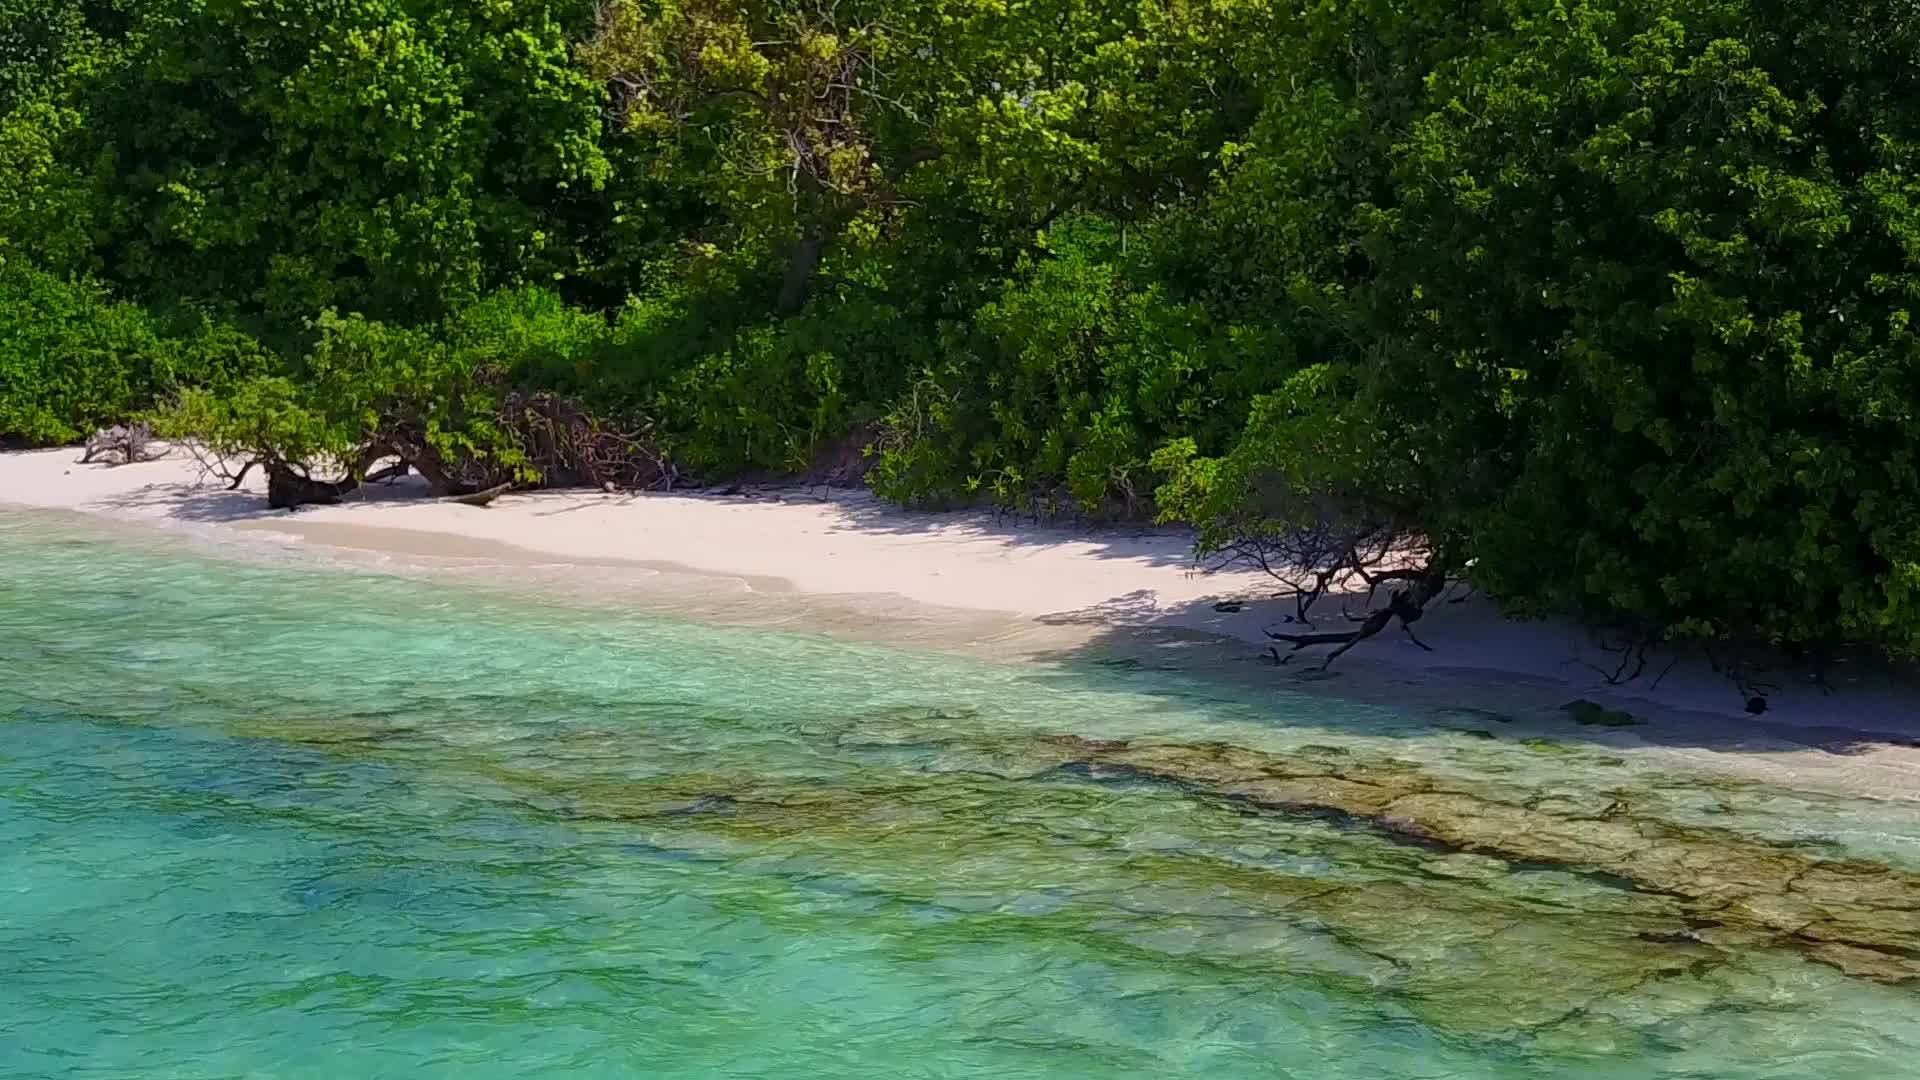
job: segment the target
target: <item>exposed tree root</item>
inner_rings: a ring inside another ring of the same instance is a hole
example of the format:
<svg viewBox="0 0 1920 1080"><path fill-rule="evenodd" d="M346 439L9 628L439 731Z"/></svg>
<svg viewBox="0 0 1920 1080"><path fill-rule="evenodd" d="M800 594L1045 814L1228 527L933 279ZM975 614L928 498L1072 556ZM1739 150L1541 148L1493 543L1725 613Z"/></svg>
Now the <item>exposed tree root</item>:
<svg viewBox="0 0 1920 1080"><path fill-rule="evenodd" d="M382 419L367 442L347 455L300 458L274 446L240 444L215 451L188 443L206 475L224 479L228 491L239 490L256 465L268 474L268 505L278 509L336 502L367 485L418 473L432 497L462 499L482 506L510 488L591 486L606 490L670 489L680 477L676 468L650 441L646 423L627 431L592 416L571 403L547 394L507 396L493 419L504 445L482 450L460 442L447 449L448 440L431 438L418 423L392 418Z"/></svg>
<svg viewBox="0 0 1920 1080"><path fill-rule="evenodd" d="M273 509L292 509L301 505L338 503L342 497L360 486L360 480L352 475L341 481L323 481L314 479L304 471L285 462L276 460L265 463L268 480L268 504Z"/></svg>

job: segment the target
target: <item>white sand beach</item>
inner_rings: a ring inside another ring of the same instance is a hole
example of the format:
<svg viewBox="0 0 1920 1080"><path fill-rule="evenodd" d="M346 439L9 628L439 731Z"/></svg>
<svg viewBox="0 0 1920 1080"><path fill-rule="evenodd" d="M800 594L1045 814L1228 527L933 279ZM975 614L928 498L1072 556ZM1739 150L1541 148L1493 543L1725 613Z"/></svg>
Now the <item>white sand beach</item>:
<svg viewBox="0 0 1920 1080"><path fill-rule="evenodd" d="M731 582L741 593L861 598L869 611L934 611L954 636L1005 636L1012 627L1043 629L1022 643L1032 653L1104 638L1204 648L1294 686L1391 703L1437 685L1478 685L1539 705L1581 698L1697 732L1689 744L1705 750L1736 748L1789 774L1806 765L1809 746L1869 786L1920 799L1920 694L1883 674L1838 671L1824 689L1791 672L1759 675L1770 708L1753 718L1732 681L1699 656L1652 657L1639 679L1609 680L1619 662L1580 628L1506 620L1481 599L1437 605L1419 628L1429 653L1393 630L1357 647L1324 675L1316 671L1323 648L1308 649L1274 669L1263 628L1280 626L1293 608L1272 579L1252 571L1201 574L1193 567L1190 536L1176 529L1056 527L976 512L934 514L902 511L858 491L792 488L740 493L613 494L589 491L513 494L484 509L424 498L406 483L371 488L336 506L270 511L257 474L242 491L227 492L184 453L129 466L80 465L73 449L0 454L0 506L75 511L136 525L180 528L428 558L572 565L591 584L593 564L617 563L690 572ZM1628 745L1650 734L1636 727L1616 736ZM1338 605L1329 605L1324 623L1341 623Z"/></svg>

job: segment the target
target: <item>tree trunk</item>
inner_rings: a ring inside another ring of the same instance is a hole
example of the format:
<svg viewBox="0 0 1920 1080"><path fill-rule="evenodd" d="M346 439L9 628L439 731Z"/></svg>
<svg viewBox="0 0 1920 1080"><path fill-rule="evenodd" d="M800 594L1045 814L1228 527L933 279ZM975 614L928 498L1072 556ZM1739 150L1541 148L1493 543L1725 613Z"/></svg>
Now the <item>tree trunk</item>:
<svg viewBox="0 0 1920 1080"><path fill-rule="evenodd" d="M833 232L826 221L816 218L809 225L799 242L790 253L777 302L777 311L784 316L797 313L805 304L813 275L822 260L825 251L832 238Z"/></svg>
<svg viewBox="0 0 1920 1080"><path fill-rule="evenodd" d="M437 455L426 451L404 460L427 481L430 496L441 497L464 493L466 486L458 483L448 475Z"/></svg>
<svg viewBox="0 0 1920 1080"><path fill-rule="evenodd" d="M419 474L428 484L428 494L436 498L466 493L475 489L472 485L463 483L448 471L447 465L433 449L420 439L407 432L394 432L385 437L385 441L369 452L369 456L362 464L363 473L378 458L393 456L404 466Z"/></svg>
<svg viewBox="0 0 1920 1080"><path fill-rule="evenodd" d="M292 509L301 505L338 503L342 496L359 487L359 481L352 477L339 482L316 481L283 462L265 463L269 481L268 492L269 507L276 509Z"/></svg>

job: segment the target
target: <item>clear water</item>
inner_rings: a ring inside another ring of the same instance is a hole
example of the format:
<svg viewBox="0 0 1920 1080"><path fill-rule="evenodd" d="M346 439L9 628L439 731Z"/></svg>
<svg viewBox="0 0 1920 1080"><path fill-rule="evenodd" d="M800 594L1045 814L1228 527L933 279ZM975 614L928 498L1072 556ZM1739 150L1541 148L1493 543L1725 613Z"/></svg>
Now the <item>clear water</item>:
<svg viewBox="0 0 1920 1080"><path fill-rule="evenodd" d="M764 631L712 628L423 579L215 557L178 541L107 536L52 517L0 512L0 1074L9 1077L1171 1077L1424 1078L1920 1077L1920 990L1845 972L1791 943L1747 932L1705 945L1658 936L1699 924L1702 904L1561 861L1503 858L1414 842L1362 816L1266 810L1223 792L1219 777L1097 767L1074 735L1324 762L1370 776L1415 776L1484 813L1525 804L1538 819L1510 843L1524 853L1542 821L1630 821L1639 832L1788 857L1894 867L1866 921L1901 920L1920 827L1909 806L1778 789L1614 755L1580 742L1473 737L1426 718L1267 690L1235 690L1167 673L976 662Z"/></svg>

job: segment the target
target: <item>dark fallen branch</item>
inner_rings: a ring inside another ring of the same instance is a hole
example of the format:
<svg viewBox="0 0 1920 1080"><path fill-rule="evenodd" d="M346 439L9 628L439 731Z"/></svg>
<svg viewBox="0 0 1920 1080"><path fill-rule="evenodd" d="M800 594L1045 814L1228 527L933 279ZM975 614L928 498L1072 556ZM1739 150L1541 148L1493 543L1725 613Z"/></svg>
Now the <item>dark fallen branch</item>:
<svg viewBox="0 0 1920 1080"><path fill-rule="evenodd" d="M1338 646L1327 655L1320 666L1323 670L1335 660L1361 642L1375 636L1397 620L1408 637L1415 645L1428 652L1435 651L1414 633L1412 625L1423 617L1426 605L1443 591L1447 583L1446 573L1436 565L1412 575L1395 575L1414 582L1410 588L1392 591L1387 607L1376 609L1360 618L1358 627L1352 631L1304 634L1294 634L1265 630L1267 637L1294 645L1289 654L1311 646L1333 644ZM1278 660L1284 664L1289 657Z"/></svg>
<svg viewBox="0 0 1920 1080"><path fill-rule="evenodd" d="M1416 567L1426 562L1424 545L1395 522L1330 513L1310 525L1277 527L1257 522L1207 552L1209 572L1240 564L1261 571L1289 588L1281 596L1293 599L1295 612L1288 621L1313 626L1312 610L1323 600L1356 580L1367 587L1366 598L1370 604L1379 587L1389 581L1412 581L1425 573Z"/></svg>

